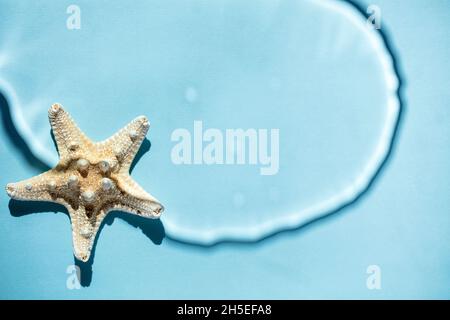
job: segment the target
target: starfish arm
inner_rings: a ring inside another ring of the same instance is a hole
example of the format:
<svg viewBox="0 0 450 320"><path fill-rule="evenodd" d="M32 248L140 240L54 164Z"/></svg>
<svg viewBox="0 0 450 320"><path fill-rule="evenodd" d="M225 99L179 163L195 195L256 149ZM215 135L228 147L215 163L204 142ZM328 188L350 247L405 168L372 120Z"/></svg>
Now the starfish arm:
<svg viewBox="0 0 450 320"><path fill-rule="evenodd" d="M157 218L161 215L164 210L164 208L160 202L155 198L149 194L140 186L127 174L120 177L117 182L119 187L123 192L118 205L117 204L117 208L123 211L134 214L149 218Z"/></svg>
<svg viewBox="0 0 450 320"><path fill-rule="evenodd" d="M89 148L93 144L79 128L69 114L64 110L62 106L56 103L51 106L48 112L50 124L51 125L54 137L58 150L61 159L68 159L72 157L76 157L77 152L82 149Z"/></svg>
<svg viewBox="0 0 450 320"><path fill-rule="evenodd" d="M106 209L102 209L92 215L88 215L84 206L80 206L75 209L69 206L66 206L70 216L72 228L72 233L74 254L77 259L85 262L89 260L96 236L104 219L108 212Z"/></svg>
<svg viewBox="0 0 450 320"><path fill-rule="evenodd" d="M120 172L128 174L130 166L138 151L144 139L149 128L149 122L145 116L139 116L107 140L99 143L102 146L113 151L121 165Z"/></svg>
<svg viewBox="0 0 450 320"><path fill-rule="evenodd" d="M29 179L14 183L9 183L6 187L7 194L13 199L18 200L43 201L58 202L54 196L54 191L56 187L57 183L56 177L53 169L36 176Z"/></svg>

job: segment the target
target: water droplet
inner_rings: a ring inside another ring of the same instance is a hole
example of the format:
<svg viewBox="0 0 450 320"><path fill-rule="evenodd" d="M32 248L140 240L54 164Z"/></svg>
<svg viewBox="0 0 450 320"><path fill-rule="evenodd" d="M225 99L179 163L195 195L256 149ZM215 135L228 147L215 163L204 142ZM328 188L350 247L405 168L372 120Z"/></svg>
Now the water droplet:
<svg viewBox="0 0 450 320"><path fill-rule="evenodd" d="M185 91L185 99L190 103L194 103L198 98L198 94L197 90L193 87L188 87Z"/></svg>
<svg viewBox="0 0 450 320"><path fill-rule="evenodd" d="M233 196L233 204L236 208L240 208L244 206L246 201L245 196L240 192L236 192Z"/></svg>

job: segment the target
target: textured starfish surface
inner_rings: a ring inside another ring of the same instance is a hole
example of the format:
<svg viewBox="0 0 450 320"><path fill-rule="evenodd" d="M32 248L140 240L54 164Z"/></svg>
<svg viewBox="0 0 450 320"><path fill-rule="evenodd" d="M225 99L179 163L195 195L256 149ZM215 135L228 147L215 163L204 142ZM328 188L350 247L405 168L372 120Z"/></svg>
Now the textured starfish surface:
<svg viewBox="0 0 450 320"><path fill-rule="evenodd" d="M6 186L7 193L11 198L19 200L50 201L64 205L69 212L72 228L74 254L77 259L85 262L89 259L96 235L102 222L107 214L114 209L150 218L158 218L164 209L158 200L143 190L129 175L130 166L141 145L149 128L149 123L145 116L138 117L110 138L104 141L96 143L92 141L80 130L67 112L58 104L53 104L49 110L49 118L60 157L60 161L55 168L27 180L15 183L11 183Z"/></svg>

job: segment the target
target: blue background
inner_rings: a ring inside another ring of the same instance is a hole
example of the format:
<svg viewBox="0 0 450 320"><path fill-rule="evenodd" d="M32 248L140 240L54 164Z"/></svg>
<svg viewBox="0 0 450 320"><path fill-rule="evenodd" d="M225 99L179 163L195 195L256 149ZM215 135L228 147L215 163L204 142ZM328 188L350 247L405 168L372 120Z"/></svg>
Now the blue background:
<svg viewBox="0 0 450 320"><path fill-rule="evenodd" d="M382 26L392 43L402 73L404 109L394 149L380 176L361 200L330 217L294 231L284 232L257 243L247 244L221 244L209 247L184 244L165 237L159 222L143 222L133 218L117 219L110 217L99 238L93 266L83 266L82 273L89 276L80 290L68 290L66 268L74 262L71 250L71 236L69 219L65 214L48 212L25 214L28 208L8 208L9 200L5 193L0 193L0 298L7 298L291 298L450 298L450 226L449 125L450 77L448 73L450 62L450 13L448 1L377 1L382 13ZM20 137L14 135L5 102L3 102L0 153L0 185L40 173L37 165L28 163ZM381 290L368 290L366 286L366 268L370 265L379 265L382 273ZM363 8L372 3L360 1ZM39 211L40 205L35 205L33 212Z"/></svg>

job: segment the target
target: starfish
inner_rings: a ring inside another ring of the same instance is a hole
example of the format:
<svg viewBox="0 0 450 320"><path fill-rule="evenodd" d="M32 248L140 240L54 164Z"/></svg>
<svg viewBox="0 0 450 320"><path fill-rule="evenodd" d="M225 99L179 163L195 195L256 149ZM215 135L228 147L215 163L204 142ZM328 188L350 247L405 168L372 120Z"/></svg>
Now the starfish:
<svg viewBox="0 0 450 320"><path fill-rule="evenodd" d="M89 260L95 238L103 220L110 211L118 210L149 218L158 218L164 209L157 199L150 195L131 178L129 174L130 167L149 128L149 123L146 117L142 116L136 118L113 136L102 142L93 142L81 131L69 115L60 104L53 104L48 112L49 117L60 159L57 165L48 171L26 180L15 183L11 183L6 186L7 194L14 200L48 201L61 204L67 208L71 220L74 255L77 259L85 262Z"/></svg>

